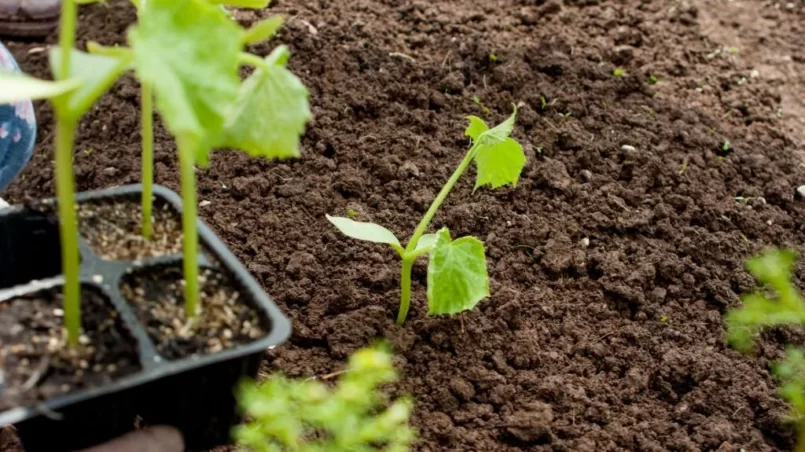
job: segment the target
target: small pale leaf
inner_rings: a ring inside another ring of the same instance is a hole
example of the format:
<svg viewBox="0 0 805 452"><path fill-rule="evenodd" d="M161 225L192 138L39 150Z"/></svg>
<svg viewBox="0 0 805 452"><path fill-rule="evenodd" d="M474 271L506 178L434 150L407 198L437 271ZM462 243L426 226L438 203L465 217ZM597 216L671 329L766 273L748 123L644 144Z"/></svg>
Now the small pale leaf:
<svg viewBox="0 0 805 452"><path fill-rule="evenodd" d="M267 8L270 3L270 0L215 0L211 3L237 8L258 9L262 9Z"/></svg>
<svg viewBox="0 0 805 452"><path fill-rule="evenodd" d="M415 252L434 247L437 242L439 237L438 234L424 234L419 239L415 248Z"/></svg>
<svg viewBox="0 0 805 452"><path fill-rule="evenodd" d="M489 284L483 243L474 237L464 237L451 242L449 231L445 228L439 232L439 239L435 247L431 252L428 270L428 286L427 291L429 307L427 311L429 315L455 314L473 308L483 299L489 296Z"/></svg>
<svg viewBox="0 0 805 452"><path fill-rule="evenodd" d="M69 78L82 80L81 86L69 95L68 109L76 115L84 115L91 107L115 82L127 69L132 60L132 55L123 53L118 56L85 53L75 49L71 49ZM61 68L62 55L59 47L50 48L49 59L52 72L62 79Z"/></svg>
<svg viewBox="0 0 805 452"><path fill-rule="evenodd" d="M273 37L278 31L284 23L284 18L281 16L273 16L259 22L247 30L244 36L244 42L249 45L259 43L267 40Z"/></svg>
<svg viewBox="0 0 805 452"><path fill-rule="evenodd" d="M285 67L289 54L286 47L280 46L266 58L267 68L259 68L242 84L237 98L227 118L224 131L216 147L241 149L254 157L282 159L300 157L299 145L300 137L311 114L308 98L309 92L298 78Z"/></svg>
<svg viewBox="0 0 805 452"><path fill-rule="evenodd" d="M373 223L363 222L359 222L343 217L333 217L326 214L326 218L345 235L355 239L391 245L397 249L401 248L400 242L393 233L384 227Z"/></svg>
<svg viewBox="0 0 805 452"><path fill-rule="evenodd" d="M509 184L516 186L523 168L526 162L526 158L521 145L512 138L507 138L502 142L492 145L484 144L480 145L475 157L475 161L477 165L477 173L475 189L488 184L493 188L497 188Z"/></svg>
<svg viewBox="0 0 805 452"><path fill-rule="evenodd" d="M488 130L488 127L484 121L480 118L476 116L470 116L466 118L469 120L469 124L465 132L465 135L470 137L473 141L477 141L482 134Z"/></svg>
<svg viewBox="0 0 805 452"><path fill-rule="evenodd" d="M76 89L81 85L81 80L73 79L62 81L48 81L35 78L19 73L13 73L0 70L0 104L5 104L34 99L43 99L56 97Z"/></svg>

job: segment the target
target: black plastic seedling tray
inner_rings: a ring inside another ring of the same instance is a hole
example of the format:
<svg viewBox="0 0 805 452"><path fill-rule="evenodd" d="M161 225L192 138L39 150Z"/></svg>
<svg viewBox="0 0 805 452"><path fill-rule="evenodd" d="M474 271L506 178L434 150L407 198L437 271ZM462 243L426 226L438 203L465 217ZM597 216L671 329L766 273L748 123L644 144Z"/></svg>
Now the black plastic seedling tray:
<svg viewBox="0 0 805 452"><path fill-rule="evenodd" d="M119 286L123 277L130 272L182 262L180 254L134 261L109 261L97 256L83 238L80 243L82 287L99 289L109 300L136 342L142 369L109 384L77 391L45 401L38 405L11 409L0 413L0 426L14 424L27 452L46 451L50 452L69 451L90 447L109 440L134 429L136 425L173 425L182 432L188 450L204 450L229 442L230 429L239 422L234 394L235 385L243 378L256 376L265 350L281 343L291 334L290 323L241 263L209 228L199 221L200 266L213 267L228 274L242 295L240 299L256 307L265 322L266 336L253 342L209 355L196 355L172 361L161 357L143 325L139 321L134 309L121 295ZM61 273L58 220L48 209L16 206L0 210L0 303L47 288L59 287L64 282ZM78 202L131 199L135 206L141 194L141 185L134 185L82 193L77 196ZM154 189L155 203L166 203L179 213L183 210L180 196L157 185Z"/></svg>

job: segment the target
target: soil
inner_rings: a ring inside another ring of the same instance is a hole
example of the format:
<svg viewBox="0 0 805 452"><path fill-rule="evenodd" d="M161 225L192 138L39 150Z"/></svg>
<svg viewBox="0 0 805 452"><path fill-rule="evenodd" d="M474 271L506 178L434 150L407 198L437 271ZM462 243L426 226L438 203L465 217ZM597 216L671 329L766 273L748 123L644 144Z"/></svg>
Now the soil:
<svg viewBox="0 0 805 452"><path fill-rule="evenodd" d="M136 342L123 325L116 312L99 292L88 288L83 288L83 320L87 333L80 338L81 347L73 348L67 347L63 331L63 315L60 288L45 290L29 296L16 298L0 303L0 361L2 369L0 384L0 410L31 405L41 401L81 389L102 385L140 370L139 357Z"/></svg>
<svg viewBox="0 0 805 452"><path fill-rule="evenodd" d="M127 275L121 283L121 295L134 306L141 321L162 357L168 359L186 358L193 355L210 354L252 342L265 336L267 329L262 323L259 313L254 307L244 303L231 280L220 273L206 268L200 269L200 304L203 308L193 321L187 321L184 303L183 273L181 266L165 266L160 268L149 267L141 272Z"/></svg>
<svg viewBox="0 0 805 452"><path fill-rule="evenodd" d="M800 109L805 42L803 2L709 0L617 2L594 0L405 1L278 1L271 9L289 17L279 41L292 48L291 66L310 88L315 119L308 126L299 162L258 162L236 152L215 152L211 166L197 173L201 214L295 322L290 342L269 352L266 371L307 378L340 370L349 354L383 336L391 341L403 379L392 390L415 397L414 425L421 431L416 451L792 450L794 437L768 365L783 356L784 342L805 343L802 333L784 329L763 336L754 356L739 355L724 343L723 316L755 282L743 269L744 259L770 245L789 246L804 254L805 202L793 195L805 181ZM432 229L447 225L456 237L473 234L486 242L492 296L475 310L450 318L426 318L424 259L414 270L414 299L407 324L396 327L399 259L390 249L341 237L323 217L357 211L361 220L383 223L401 237L408 235L465 152L465 115L474 114L498 122L522 101L514 136L523 143L529 161L517 188L472 191L472 172L459 182L436 217ZM75 161L78 188L91 189L136 182L139 176L138 87L131 79L122 80L82 122ZM51 108L39 105L40 146L30 166L4 195L16 202L53 195ZM108 5L82 6L80 42L122 43L135 11L117 0ZM156 132L156 181L177 189L175 144L161 127ZM24 70L46 77L48 60L41 43L9 42ZM247 26L269 12L246 12L237 15ZM805 277L805 263L798 264L797 281ZM731 153L718 153L725 140L731 143ZM273 43L251 49L266 55Z"/></svg>
<svg viewBox="0 0 805 452"><path fill-rule="evenodd" d="M132 261L161 256L182 254L182 237L181 216L166 203L158 203L153 206L153 228L151 240L142 237L142 215L139 205L124 201L113 201L109 202L90 202L79 204L80 233L87 241L95 254L104 259L111 260L128 260Z"/></svg>

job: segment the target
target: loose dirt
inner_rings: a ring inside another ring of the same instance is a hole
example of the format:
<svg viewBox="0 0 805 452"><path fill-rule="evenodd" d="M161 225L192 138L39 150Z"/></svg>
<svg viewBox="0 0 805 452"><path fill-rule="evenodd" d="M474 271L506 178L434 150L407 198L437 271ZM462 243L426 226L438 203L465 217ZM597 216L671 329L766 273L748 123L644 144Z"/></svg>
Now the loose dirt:
<svg viewBox="0 0 805 452"><path fill-rule="evenodd" d="M793 432L783 421L787 406L777 397L768 364L782 357L784 341L803 343L803 335L786 330L766 335L754 356L741 356L723 341L722 313L739 304L738 295L755 287L742 261L768 245L790 245L801 252L805 201L793 198L797 186L805 183L796 115L796 79L771 80L753 57L781 55L803 62L803 3L687 1L602 2L597 0L391 1L280 0L272 9L289 20L279 40L292 48L291 65L311 90L314 116L303 142L303 160L284 163L258 162L233 152L216 152L210 168L198 171L199 199L211 202L199 211L295 322L291 341L269 353L268 370L305 378L340 370L348 354L382 336L392 341L403 380L392 389L416 397L414 422L421 435L416 451L792 450ZM432 229L447 225L456 237L473 234L486 241L492 296L475 310L452 318L426 318L424 261L414 269L414 300L407 324L396 327L399 260L393 250L340 237L323 216L355 210L361 219L379 222L406 238L465 152L464 115L475 114L497 122L522 101L515 137L523 142L529 162L516 189L472 191L472 173L459 183L436 218ZM138 89L128 78L117 85L82 122L75 161L79 188L88 189L136 182L139 176ZM30 167L5 195L15 202L52 195L52 116L48 106L39 106L40 147ZM123 43L125 27L136 19L133 10L116 1L82 9L81 42ZM162 129L156 131L156 182L177 189L175 146ZM39 43L8 43L25 70L45 77L48 60ZM734 2L774 15L775 31L758 28L751 13L725 20ZM724 27L752 41L748 57L725 38ZM237 13L246 25L269 13ZM273 43L252 49L266 55ZM732 152L719 152L726 141Z"/></svg>

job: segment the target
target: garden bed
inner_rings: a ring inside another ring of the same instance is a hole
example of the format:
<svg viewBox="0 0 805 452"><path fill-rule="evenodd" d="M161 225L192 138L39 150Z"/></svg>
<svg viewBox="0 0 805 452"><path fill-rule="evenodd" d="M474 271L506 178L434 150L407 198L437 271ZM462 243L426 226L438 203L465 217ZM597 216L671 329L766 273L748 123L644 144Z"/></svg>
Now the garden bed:
<svg viewBox="0 0 805 452"><path fill-rule="evenodd" d="M766 335L755 357L741 356L723 343L722 314L755 284L743 270L743 260L766 245L785 245L801 250L805 203L793 195L805 179L797 136L793 135L777 87L742 61L728 43L712 42L702 35L700 17L718 14L685 4L656 0L628 6L596 1L414 2L281 0L274 9L290 17L280 39L295 55L290 65L310 89L314 118L303 141L303 160L286 163L256 162L239 153L215 153L211 168L198 171L200 214L295 322L290 342L269 352L269 368L296 377L322 376L340 370L348 354L382 336L391 340L403 379L393 390L415 396L414 425L421 431L417 451L614 450L792 450L793 434L782 422L787 406L776 397L768 363L782 357L783 341L802 343L805 336L787 331ZM324 217L354 211L358 220L382 222L400 236L412 230L465 151L464 116L474 114L496 123L522 101L514 136L524 144L528 162L517 188L472 191L471 176L459 182L436 217L432 229L448 224L455 236L474 235L486 242L492 295L475 310L450 318L426 318L424 262L414 267L414 297L407 324L394 326L398 300L398 259L391 250L342 238ZM82 121L75 159L78 186L83 190L139 181L138 87L126 78ZM15 202L52 195L51 113L40 106L40 148L29 168L7 194ZM134 19L133 9L114 3L84 8L79 39L111 44L125 40L122 32ZM166 132L156 130L156 182L177 189L174 147ZM9 43L25 71L46 77L46 55L37 43ZM783 30L802 20L800 6L776 9L772 1L762 12ZM791 39L801 61L802 34L795 34ZM250 23L261 14L243 13L241 19Z"/></svg>

